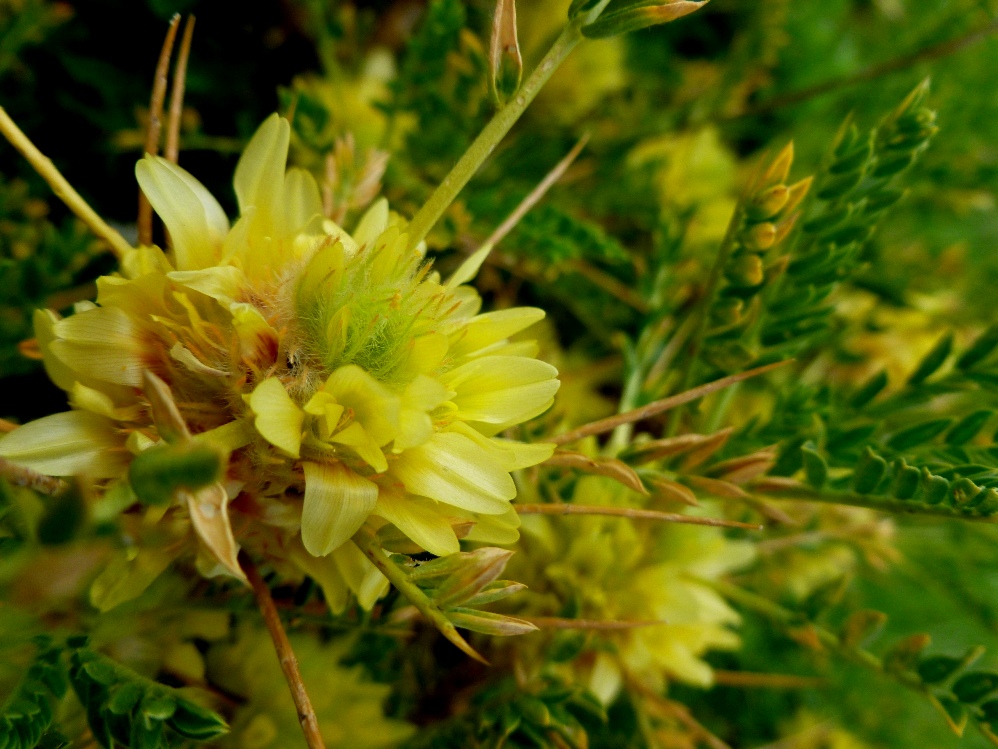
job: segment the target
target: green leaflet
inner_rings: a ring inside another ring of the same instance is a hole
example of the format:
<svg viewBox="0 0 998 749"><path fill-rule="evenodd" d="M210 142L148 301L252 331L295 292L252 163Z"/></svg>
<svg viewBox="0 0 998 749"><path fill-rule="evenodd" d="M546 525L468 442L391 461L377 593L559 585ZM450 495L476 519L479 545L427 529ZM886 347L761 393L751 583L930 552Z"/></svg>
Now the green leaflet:
<svg viewBox="0 0 998 749"><path fill-rule="evenodd" d="M175 690L147 679L88 647L83 637L69 641L69 679L77 696L86 709L88 723L95 738L101 746L110 749L116 742L133 749L164 749L183 746L189 741L200 742L209 741L227 732L228 728L223 719L213 712L183 697Z"/></svg>

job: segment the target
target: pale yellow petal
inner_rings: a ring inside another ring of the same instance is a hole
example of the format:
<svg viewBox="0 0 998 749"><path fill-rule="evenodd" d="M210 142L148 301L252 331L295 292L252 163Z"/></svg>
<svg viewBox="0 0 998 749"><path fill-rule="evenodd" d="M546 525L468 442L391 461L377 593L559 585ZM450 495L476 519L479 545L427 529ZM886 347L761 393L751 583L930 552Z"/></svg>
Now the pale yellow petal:
<svg viewBox="0 0 998 749"><path fill-rule="evenodd" d="M502 515L484 515L473 513L461 513L469 515L476 523L465 537L469 541L493 545L510 545L516 543L519 538L519 528L521 524L521 519L514 506L510 505Z"/></svg>
<svg viewBox="0 0 998 749"><path fill-rule="evenodd" d="M372 246L379 236L384 232L388 225L389 215L389 207L387 199L382 197L375 201L367 210L359 220L357 225L352 234L354 241L360 246Z"/></svg>
<svg viewBox="0 0 998 749"><path fill-rule="evenodd" d="M360 423L377 445L382 446L391 441L397 435L401 405L399 397L386 388L372 376L356 365L347 365L338 369L330 375L323 388L335 397L338 403L353 411L355 420Z"/></svg>
<svg viewBox="0 0 998 749"><path fill-rule="evenodd" d="M33 318L34 333L43 356L43 361L45 372L55 385L64 390L70 391L78 377L69 366L51 352L50 347L51 343L56 340L55 327L61 318L51 310L38 310L34 311Z"/></svg>
<svg viewBox="0 0 998 749"><path fill-rule="evenodd" d="M183 271L208 267L218 262L222 244L229 229L229 223L220 205L201 183L179 166L157 156L146 155L136 166L136 175L143 192L166 226L172 242L178 270Z"/></svg>
<svg viewBox="0 0 998 749"><path fill-rule="evenodd" d="M305 462L303 466L306 484L301 524L302 541L307 551L315 556L325 556L345 543L356 533L375 507L378 495L378 485L358 475L341 464L324 464Z"/></svg>
<svg viewBox="0 0 998 749"><path fill-rule="evenodd" d="M311 233L320 233L323 213L319 187L311 173L299 168L293 168L286 171L284 187L285 219L285 230L288 235L294 235L307 230Z"/></svg>
<svg viewBox="0 0 998 749"><path fill-rule="evenodd" d="M321 587L328 609L335 615L341 614L345 610L349 597L350 591L335 559L335 554L325 557L315 557L310 554L299 544L294 544L289 550L289 559L317 583Z"/></svg>
<svg viewBox="0 0 998 749"><path fill-rule="evenodd" d="M111 396L103 391L89 387L77 381L70 390L69 401L71 406L75 409L86 410L117 421L137 421L143 413L143 407L139 404L121 407L117 406Z"/></svg>
<svg viewBox="0 0 998 749"><path fill-rule="evenodd" d="M225 453L230 453L250 443L254 437L254 430L247 420L236 420L193 436L193 441L213 445Z"/></svg>
<svg viewBox="0 0 998 749"><path fill-rule="evenodd" d="M279 345L279 335L277 330L268 322L257 308L248 303L237 302L229 305L229 310L232 316L232 323L240 342L240 355L243 359L256 365L261 366L272 363L276 357Z"/></svg>
<svg viewBox="0 0 998 749"><path fill-rule="evenodd" d="M299 457L302 437L302 425L305 413L291 400L284 386L278 378L272 377L259 384L248 398L249 405L255 417L254 425L259 434L272 444L294 457Z"/></svg>
<svg viewBox="0 0 998 749"><path fill-rule="evenodd" d="M362 608L369 611L378 599L382 597L389 589L389 582L366 556L351 542L341 546L331 554L349 588L355 593Z"/></svg>
<svg viewBox="0 0 998 749"><path fill-rule="evenodd" d="M86 411L70 411L44 417L24 425L0 438L0 457L43 474L55 476L67 476L83 474L93 478L111 478L122 474L126 469L129 456L124 446L125 437L117 431L115 422L103 416Z"/></svg>
<svg viewBox="0 0 998 749"><path fill-rule="evenodd" d="M509 424L522 422L541 413L549 407L560 384L556 378L557 370L546 362L522 357L488 356L472 360L441 377L442 383L456 393L453 401L457 407L459 417L469 421L477 421L494 424Z"/></svg>
<svg viewBox="0 0 998 749"><path fill-rule="evenodd" d="M405 451L396 458L391 467L391 474L400 480L411 493L436 499L450 505L486 514L501 514L507 510L509 501L516 495L516 487L507 471L496 462L493 455L464 435L453 432L437 432L427 443Z"/></svg>
<svg viewBox="0 0 998 749"><path fill-rule="evenodd" d="M424 375L434 373L440 366L448 351L448 338L440 332L433 332L416 337L411 344L411 348L406 363L406 369L411 373Z"/></svg>
<svg viewBox="0 0 998 749"><path fill-rule="evenodd" d="M358 422L353 422L329 438L330 442L349 446L378 473L386 471L388 464L383 452L376 442Z"/></svg>
<svg viewBox="0 0 998 749"><path fill-rule="evenodd" d="M477 274L481 266L492 250L493 246L490 244L485 244L477 250L465 260L448 280L445 285L448 289L453 289L472 280Z"/></svg>
<svg viewBox="0 0 998 749"><path fill-rule="evenodd" d="M284 213L283 194L286 164L290 138L290 126L288 121L275 113L265 120L251 139L237 164L234 179L234 185L241 215L246 214L251 206L254 210L252 232L267 236L278 236L282 228Z"/></svg>
<svg viewBox="0 0 998 749"><path fill-rule="evenodd" d="M148 353L141 325L131 316L119 308L93 308L57 322L53 329L58 339L49 344L51 351L66 365L83 377L136 387L141 386L143 373L146 368L146 362L152 358Z"/></svg>
<svg viewBox="0 0 998 749"><path fill-rule="evenodd" d="M456 357L474 352L497 343L529 327L544 318L545 312L539 308L516 307L478 315L470 320L465 329L455 336L451 348L452 355Z"/></svg>
<svg viewBox="0 0 998 749"><path fill-rule="evenodd" d="M493 438L493 441L513 453L513 461L509 469L518 470L540 464L552 456L556 447L554 443L527 443L497 438Z"/></svg>
<svg viewBox="0 0 998 749"><path fill-rule="evenodd" d="M382 488L374 512L394 525L411 540L427 551L437 556L442 556L460 551L460 544L450 522L440 508L433 501L408 495L403 491Z"/></svg>
<svg viewBox="0 0 998 749"><path fill-rule="evenodd" d="M214 266L199 270L177 271L166 274L170 280L182 286L195 290L223 303L228 304L239 297L247 285L245 276L241 270L234 266Z"/></svg>

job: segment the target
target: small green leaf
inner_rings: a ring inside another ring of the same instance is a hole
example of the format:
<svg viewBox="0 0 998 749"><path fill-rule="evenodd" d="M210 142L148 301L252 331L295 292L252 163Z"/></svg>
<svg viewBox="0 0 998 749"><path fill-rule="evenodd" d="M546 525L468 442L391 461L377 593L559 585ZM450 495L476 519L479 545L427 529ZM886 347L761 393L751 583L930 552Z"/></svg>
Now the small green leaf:
<svg viewBox="0 0 998 749"><path fill-rule="evenodd" d="M952 691L955 697L962 702L968 704L972 704L982 700L998 689L998 673L983 671L974 671L963 675L953 684Z"/></svg>
<svg viewBox="0 0 998 749"><path fill-rule="evenodd" d="M860 387L849 401L851 408L860 409L868 403L886 387L888 383L888 376L886 370L881 370Z"/></svg>
<svg viewBox="0 0 998 749"><path fill-rule="evenodd" d="M918 489L921 473L919 469L908 465L903 459L897 459L892 467L893 477L891 488L891 494L900 499L909 499L915 496Z"/></svg>
<svg viewBox="0 0 998 749"><path fill-rule="evenodd" d="M867 447L862 454L854 472L853 481L853 490L860 494L869 494L875 491L887 469L887 461Z"/></svg>
<svg viewBox="0 0 998 749"><path fill-rule="evenodd" d="M927 469L923 469L921 474L918 492L914 498L926 504L934 505L942 502L949 493L950 483L945 478L931 474Z"/></svg>
<svg viewBox="0 0 998 749"><path fill-rule="evenodd" d="M129 468L129 483L141 501L155 505L169 504L179 489L196 490L209 485L218 480L223 467L222 455L214 447L194 442L173 445L162 445L147 449L133 459Z"/></svg>
<svg viewBox="0 0 998 749"><path fill-rule="evenodd" d="M990 355L998 345L998 325L994 325L981 334L974 342L960 357L956 363L956 368L962 371L965 371L974 367L978 363Z"/></svg>
<svg viewBox="0 0 998 749"><path fill-rule="evenodd" d="M908 384L913 385L920 384L939 369L951 353L954 337L952 332L948 332L940 340L925 356L908 380Z"/></svg>
<svg viewBox="0 0 998 749"><path fill-rule="evenodd" d="M957 672L963 665L962 659L951 656L938 655L925 658L917 665L917 672L922 681L927 684L939 684L945 681Z"/></svg>
<svg viewBox="0 0 998 749"><path fill-rule="evenodd" d="M826 482L828 477L828 465L824 458L815 450L811 447L806 446L801 448L804 467L808 484L817 489L822 488Z"/></svg>
<svg viewBox="0 0 998 749"><path fill-rule="evenodd" d="M894 450L903 451L930 442L948 429L952 423L953 419L939 419L921 423L895 433L887 442L888 446Z"/></svg>
<svg viewBox="0 0 998 749"><path fill-rule="evenodd" d="M947 434L945 438L946 444L957 446L963 445L972 440L991 418L994 414L994 411L988 410L978 410L968 415L959 421Z"/></svg>

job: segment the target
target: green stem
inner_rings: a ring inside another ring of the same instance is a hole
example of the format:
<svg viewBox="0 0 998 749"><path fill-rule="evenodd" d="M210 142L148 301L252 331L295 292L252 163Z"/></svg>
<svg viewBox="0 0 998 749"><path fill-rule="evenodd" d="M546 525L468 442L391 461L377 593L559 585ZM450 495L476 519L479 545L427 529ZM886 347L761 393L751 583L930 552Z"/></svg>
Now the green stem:
<svg viewBox="0 0 998 749"><path fill-rule="evenodd" d="M720 580L707 580L696 577L697 581L713 589L729 600L765 617L778 626L785 629L791 629L803 626L810 627L822 645L850 660L880 673L886 673L882 659L862 648L847 645L833 632L807 619L796 612L786 609L769 599L736 585ZM906 686L919 688L921 683L914 683L900 675L895 675Z"/></svg>
<svg viewBox="0 0 998 749"><path fill-rule="evenodd" d="M737 235L742 223L744 201L740 200L734 211L712 267L702 296L693 315L694 323L676 391L682 391L688 388L695 364L699 356L709 318L710 311L718 292L723 272L733 252ZM666 434L670 436L674 435L680 422L681 411L677 410L668 416Z"/></svg>
<svg viewBox="0 0 998 749"><path fill-rule="evenodd" d="M749 488L752 492L761 496L768 500L783 500L815 502L861 507L893 514L932 515L993 524L998 522L998 514L974 514L974 509L944 504L929 504L886 496L860 494L852 492L824 492L807 486L781 487L767 486L764 480L761 485Z"/></svg>
<svg viewBox="0 0 998 749"><path fill-rule="evenodd" d="M408 228L409 244L412 249L423 240L474 174L523 113L562 62L582 39L581 28L592 17L574 19L566 26L542 60L508 103L497 112L415 216Z"/></svg>
<svg viewBox="0 0 998 749"><path fill-rule="evenodd" d="M409 577L404 570L387 557L376 543L373 536L363 529L353 536L353 542L411 604L445 636L450 642L472 658L488 665L486 660L472 648L457 631L454 625L445 614Z"/></svg>

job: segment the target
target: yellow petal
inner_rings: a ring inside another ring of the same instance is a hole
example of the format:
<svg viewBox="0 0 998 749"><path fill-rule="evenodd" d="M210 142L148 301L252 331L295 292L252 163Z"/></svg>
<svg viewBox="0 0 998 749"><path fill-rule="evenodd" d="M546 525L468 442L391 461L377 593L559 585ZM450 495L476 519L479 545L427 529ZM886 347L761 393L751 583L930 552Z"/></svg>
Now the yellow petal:
<svg viewBox="0 0 998 749"><path fill-rule="evenodd" d="M401 405L399 397L393 393L357 365L347 365L338 369L330 375L323 389L333 395L339 404L353 410L355 420L359 422L378 446L385 445L394 438L398 430L399 416Z"/></svg>
<svg viewBox="0 0 998 749"><path fill-rule="evenodd" d="M437 381L424 375L418 375L406 388L403 393L399 429L392 448L396 453L425 443L433 435L433 422L428 414L453 395Z"/></svg>
<svg viewBox="0 0 998 749"><path fill-rule="evenodd" d="M117 308L94 308L61 320L55 324L53 330L58 339L50 343L50 349L56 357L78 374L86 378L135 387L141 386L143 373L146 368L146 347L140 324L126 312Z"/></svg>
<svg viewBox="0 0 998 749"><path fill-rule="evenodd" d="M285 217L285 230L288 235L292 236L307 230L311 233L320 233L323 212L319 188L312 174L301 168L291 168L285 176L284 191Z"/></svg>
<svg viewBox="0 0 998 749"><path fill-rule="evenodd" d="M323 464L307 462L303 464L306 483L301 525L302 541L307 551L315 556L325 556L345 543L356 533L375 507L378 494L378 485L358 475L341 464Z"/></svg>
<svg viewBox="0 0 998 749"><path fill-rule="evenodd" d="M502 515L482 515L474 513L468 513L475 522L475 524L465 538L470 541L487 544L508 545L516 543L519 538L519 528L522 520L512 504Z"/></svg>
<svg viewBox="0 0 998 749"><path fill-rule="evenodd" d="M391 467L391 474L400 480L410 492L472 511L487 514L501 514L507 510L509 501L516 495L516 487L508 473L491 453L464 435L453 432L438 432L425 444L405 451L396 458Z"/></svg>
<svg viewBox="0 0 998 749"><path fill-rule="evenodd" d="M472 280L477 274L481 266L493 248L493 244L485 244L467 258L448 280L445 285L448 289L452 290L459 286Z"/></svg>
<svg viewBox="0 0 998 749"><path fill-rule="evenodd" d="M346 427L329 438L330 442L346 445L350 447L377 472L381 473L387 470L388 464L383 452L378 445L358 422L353 422Z"/></svg>
<svg viewBox="0 0 998 749"><path fill-rule="evenodd" d="M215 198L193 176L177 165L157 156L146 155L136 166L136 175L143 192L166 226L173 244L177 269L183 271L208 267L216 263L220 256L221 247L229 228L227 217Z"/></svg>
<svg viewBox="0 0 998 749"><path fill-rule="evenodd" d="M453 401L457 407L459 418L493 424L510 424L519 423L540 414L549 407L560 384L556 378L557 370L546 362L522 357L486 356L471 361L441 376L441 382L456 393Z"/></svg>
<svg viewBox="0 0 998 749"><path fill-rule="evenodd" d="M193 441L212 445L227 454L232 452L250 443L254 436L253 427L245 420L236 420L207 431L194 435Z"/></svg>
<svg viewBox="0 0 998 749"><path fill-rule="evenodd" d="M279 345L279 334L256 307L247 303L233 303L229 305L229 310L232 315L232 322L240 342L240 357L259 366L271 363L275 360Z"/></svg>
<svg viewBox="0 0 998 749"><path fill-rule="evenodd" d="M375 201L367 210L359 220L357 225L352 234L354 241L360 246L372 246L379 236L384 232L388 225L389 215L389 207L387 199L382 197Z"/></svg>
<svg viewBox="0 0 998 749"><path fill-rule="evenodd" d="M556 447L554 443L527 443L497 438L493 438L493 441L513 453L513 462L509 465L509 470L517 470L540 464L552 456Z"/></svg>
<svg viewBox="0 0 998 749"><path fill-rule="evenodd" d="M406 368L413 373L425 375L434 373L439 367L448 351L448 338L441 333L434 332L417 337L412 341L411 348L406 364Z"/></svg>
<svg viewBox="0 0 998 749"><path fill-rule="evenodd" d="M265 120L251 139L238 162L235 172L234 184L241 215L246 214L251 206L254 210L250 233L274 237L280 236L282 228L285 211L283 197L286 164L290 138L290 126L288 121L275 113Z"/></svg>
<svg viewBox="0 0 998 749"><path fill-rule="evenodd" d="M24 425L0 438L0 456L45 475L64 476L83 474L93 478L111 478L122 474L127 468L128 453L124 448L125 437L116 430L114 421L89 411L71 411L47 416Z"/></svg>
<svg viewBox="0 0 998 749"><path fill-rule="evenodd" d="M139 404L123 407L116 406L113 399L106 393L100 390L87 386L77 381L70 390L69 401L73 408L92 412L117 421L136 421L141 416L143 409Z"/></svg>
<svg viewBox="0 0 998 749"><path fill-rule="evenodd" d="M544 318L545 314L542 309L526 307L517 307L478 315L470 320L466 327L451 346L451 354L456 357L474 352L501 341L529 327Z"/></svg>
<svg viewBox="0 0 998 749"><path fill-rule="evenodd" d="M166 256L159 247L151 246L140 246L127 250L121 260L120 264L123 275L130 280L149 274L156 274L163 275L174 270Z"/></svg>
<svg viewBox="0 0 998 749"><path fill-rule="evenodd" d="M296 543L291 546L288 551L289 559L304 572L320 585L329 610L335 615L341 614L346 608L350 592L335 560L335 554L325 557L315 557L308 553L300 544Z"/></svg>
<svg viewBox="0 0 998 749"><path fill-rule="evenodd" d="M70 391L78 378L71 368L51 352L50 347L51 343L57 339L55 332L55 326L60 320L59 316L51 310L35 310L33 317L34 332L40 349L43 355L43 362L46 373L53 383L64 390Z"/></svg>
<svg viewBox="0 0 998 749"><path fill-rule="evenodd" d="M344 407L336 402L332 395L320 390L314 395L304 407L305 412L317 417L316 421L320 439L327 440L334 434L344 411Z"/></svg>
<svg viewBox="0 0 998 749"><path fill-rule="evenodd" d="M166 274L169 279L178 284L197 291L215 299L227 305L239 297L247 284L244 273L236 266L213 266L199 270L177 271Z"/></svg>
<svg viewBox="0 0 998 749"><path fill-rule="evenodd" d="M460 551L460 544L450 522L432 501L407 495L403 491L381 488L374 513L390 522L415 543L436 556L443 556Z"/></svg>
<svg viewBox="0 0 998 749"><path fill-rule="evenodd" d="M302 425L304 413L291 399L284 386L278 378L272 377L259 384L249 397L249 405L255 417L254 425L259 434L272 444L294 457L299 457L302 437Z"/></svg>
<svg viewBox="0 0 998 749"><path fill-rule="evenodd" d="M358 603L366 610L370 610L376 601L388 591L389 582L367 557L351 542L343 545L333 552L332 556L349 588L354 592L358 599Z"/></svg>

